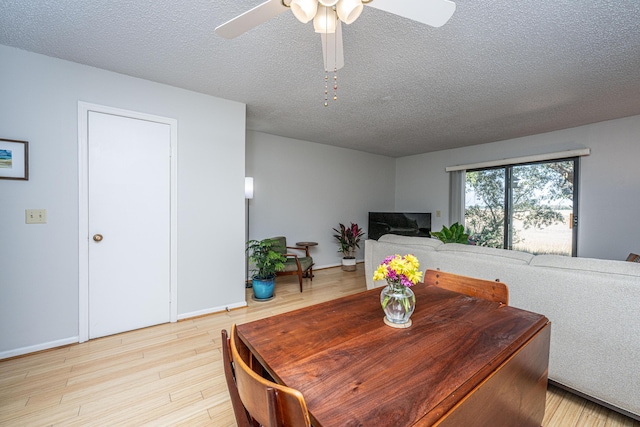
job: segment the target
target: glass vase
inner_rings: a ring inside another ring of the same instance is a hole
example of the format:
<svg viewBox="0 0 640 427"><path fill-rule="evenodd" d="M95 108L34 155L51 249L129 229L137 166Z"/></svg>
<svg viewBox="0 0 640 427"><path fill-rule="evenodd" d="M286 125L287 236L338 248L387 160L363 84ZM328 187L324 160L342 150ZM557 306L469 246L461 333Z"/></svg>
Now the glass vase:
<svg viewBox="0 0 640 427"><path fill-rule="evenodd" d="M380 300L385 316L385 322L391 326L396 325L406 325L410 322L410 318L414 311L415 307L415 295L411 288L405 286L399 283L389 282L382 290L380 296Z"/></svg>

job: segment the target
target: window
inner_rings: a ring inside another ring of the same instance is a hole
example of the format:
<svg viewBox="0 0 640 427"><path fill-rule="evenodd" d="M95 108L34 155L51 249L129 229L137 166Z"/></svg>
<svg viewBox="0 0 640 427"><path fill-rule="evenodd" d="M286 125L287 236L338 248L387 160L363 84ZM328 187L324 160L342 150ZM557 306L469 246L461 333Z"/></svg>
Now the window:
<svg viewBox="0 0 640 427"><path fill-rule="evenodd" d="M578 157L577 158L511 165L466 171L465 186L465 226L476 245L525 251L535 254L556 254L576 256L577 196Z"/></svg>

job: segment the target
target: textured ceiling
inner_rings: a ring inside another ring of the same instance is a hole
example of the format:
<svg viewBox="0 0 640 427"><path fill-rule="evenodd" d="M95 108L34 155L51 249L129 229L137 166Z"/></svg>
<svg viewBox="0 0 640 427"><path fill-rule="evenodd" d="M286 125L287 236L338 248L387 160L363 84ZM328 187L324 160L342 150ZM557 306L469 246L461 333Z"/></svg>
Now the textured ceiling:
<svg viewBox="0 0 640 427"><path fill-rule="evenodd" d="M544 0L532 1L456 0L457 10L448 23L436 29L367 6L358 21L343 28L345 67L338 72L338 101L324 107L324 77L320 39L310 24L303 25L287 12L231 41L215 35L214 27L261 3L261 0L109 0L0 0L0 44L14 47L216 96L247 104L247 129L396 157L513 138L627 116L640 114L640 0Z"/></svg>

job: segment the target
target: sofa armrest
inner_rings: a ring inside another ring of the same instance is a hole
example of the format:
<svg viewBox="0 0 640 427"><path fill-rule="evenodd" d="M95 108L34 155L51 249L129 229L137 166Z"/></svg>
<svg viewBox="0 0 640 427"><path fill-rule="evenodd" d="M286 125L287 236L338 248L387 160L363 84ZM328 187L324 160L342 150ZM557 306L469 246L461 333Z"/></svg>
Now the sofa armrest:
<svg viewBox="0 0 640 427"><path fill-rule="evenodd" d="M373 257L374 247L378 242L374 240L368 239L365 240L364 251L365 276L367 289L372 289L375 287L373 281L373 272L374 264Z"/></svg>

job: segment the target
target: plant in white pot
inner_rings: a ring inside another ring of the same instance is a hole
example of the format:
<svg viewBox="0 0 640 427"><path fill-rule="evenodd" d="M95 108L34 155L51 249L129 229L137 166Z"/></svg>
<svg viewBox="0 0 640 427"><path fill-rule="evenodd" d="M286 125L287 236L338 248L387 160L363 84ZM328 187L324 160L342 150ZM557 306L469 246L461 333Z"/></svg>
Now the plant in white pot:
<svg viewBox="0 0 640 427"><path fill-rule="evenodd" d="M365 234L363 230L357 224L353 223L348 227L340 223L339 225L339 229L333 228L336 233L334 236L337 240L340 246L338 252L343 254L342 263L342 269L345 271L356 271L356 264L355 251L360 248L359 244L362 236Z"/></svg>
<svg viewBox="0 0 640 427"><path fill-rule="evenodd" d="M265 239L263 240L251 240L246 243L246 249L250 261L253 262L255 268L252 269L252 285L254 293L254 299L261 300L265 300L273 298L276 273L284 270L285 266L286 257L272 248L277 244L277 240L271 239Z"/></svg>

